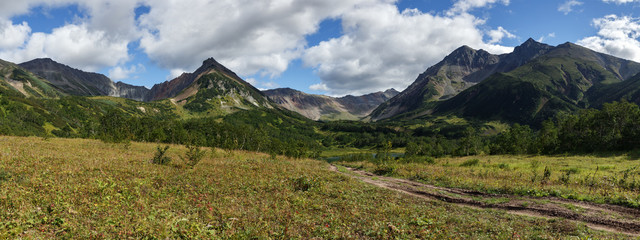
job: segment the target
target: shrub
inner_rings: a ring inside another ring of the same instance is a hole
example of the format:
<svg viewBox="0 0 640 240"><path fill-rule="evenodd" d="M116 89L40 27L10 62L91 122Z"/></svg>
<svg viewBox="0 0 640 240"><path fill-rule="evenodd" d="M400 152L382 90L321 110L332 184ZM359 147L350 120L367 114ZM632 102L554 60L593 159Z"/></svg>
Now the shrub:
<svg viewBox="0 0 640 240"><path fill-rule="evenodd" d="M498 168L508 170L509 168L509 164L505 163L501 163L497 165Z"/></svg>
<svg viewBox="0 0 640 240"><path fill-rule="evenodd" d="M157 150L152 160L152 163L155 164L166 165L170 163L172 161L171 160L167 155L166 157L166 153L169 148L169 146L165 146L163 149L161 146L157 146Z"/></svg>
<svg viewBox="0 0 640 240"><path fill-rule="evenodd" d="M293 180L293 187L295 191L307 191L316 186L317 186L318 183L317 182L314 178L310 177L303 176Z"/></svg>
<svg viewBox="0 0 640 240"><path fill-rule="evenodd" d="M202 150L200 147L196 146L187 145L186 148L187 148L187 152L185 153L185 157L182 158L190 168L192 168L200 162L205 155L206 154L206 150Z"/></svg>
<svg viewBox="0 0 640 240"><path fill-rule="evenodd" d="M0 170L0 182L9 180L11 176L10 176L9 172L8 172L4 170Z"/></svg>
<svg viewBox="0 0 640 240"><path fill-rule="evenodd" d="M479 164L480 160L478 159L471 159L467 160L461 164L459 165L462 167L466 167L475 166Z"/></svg>
<svg viewBox="0 0 640 240"><path fill-rule="evenodd" d="M561 176L559 180L564 184L568 184L569 183L571 178L571 174L574 172L570 170L566 170L562 176Z"/></svg>
<svg viewBox="0 0 640 240"><path fill-rule="evenodd" d="M373 171L374 174L379 175L386 175L391 174L395 172L397 168L397 166L393 164L379 164Z"/></svg>
<svg viewBox="0 0 640 240"><path fill-rule="evenodd" d="M405 157L401 159L401 161L409 163L416 163L431 164L435 164L436 162L435 158L428 156L406 156L405 154Z"/></svg>
<svg viewBox="0 0 640 240"><path fill-rule="evenodd" d="M543 175L542 182L545 183L550 179L551 174L551 170L546 166L545 167Z"/></svg>

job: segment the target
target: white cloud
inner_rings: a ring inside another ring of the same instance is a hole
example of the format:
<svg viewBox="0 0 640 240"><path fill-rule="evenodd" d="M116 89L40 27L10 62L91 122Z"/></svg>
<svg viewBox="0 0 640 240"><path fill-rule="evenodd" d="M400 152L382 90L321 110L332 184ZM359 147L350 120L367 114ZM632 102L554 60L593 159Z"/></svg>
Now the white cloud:
<svg viewBox="0 0 640 240"><path fill-rule="evenodd" d="M33 33L29 38L24 45L17 48L3 48L0 52L0 58L14 62L22 62L31 60L35 58L48 57L68 65L88 71L96 71L105 66L113 66L128 61L128 55L127 40L114 40L109 38L105 32L101 31L92 31L88 29L86 25L67 25L62 27L54 29L51 34L37 33Z"/></svg>
<svg viewBox="0 0 640 240"><path fill-rule="evenodd" d="M635 2L639 2L640 0L603 0L603 2L608 3L624 4L629 3Z"/></svg>
<svg viewBox="0 0 640 240"><path fill-rule="evenodd" d="M494 53L512 52L512 48L504 47L482 41L485 33L478 28L485 22L469 14L464 13L453 16L439 16L421 12L417 10L407 10L400 12L394 4L377 4L358 8L342 15L343 36L325 41L307 50L303 58L305 65L315 67L323 85L314 85L312 90L328 90L330 95L361 94L393 88L404 89L425 69L441 60L450 52L463 45L484 49ZM490 37L497 41L499 36Z"/></svg>
<svg viewBox="0 0 640 240"><path fill-rule="evenodd" d="M489 44L493 44L501 42L504 37L511 39L516 38L517 37L513 34L509 32L502 27L498 27L498 29L489 31L487 34L490 37Z"/></svg>
<svg viewBox="0 0 640 240"><path fill-rule="evenodd" d="M325 85L327 84L320 83L318 84L314 84L309 87L310 90L319 91L327 91L331 90Z"/></svg>
<svg viewBox="0 0 640 240"><path fill-rule="evenodd" d="M272 81L265 82L256 80L255 78L246 78L245 81L255 87L262 91L265 89L271 89L279 87L280 86L276 83Z"/></svg>
<svg viewBox="0 0 640 240"><path fill-rule="evenodd" d="M269 89L271 89L279 87L280 86L276 83L272 81L270 81L268 82L260 83L260 85Z"/></svg>
<svg viewBox="0 0 640 240"><path fill-rule="evenodd" d="M0 1L0 58L15 62L21 62L43 57L48 57L73 67L88 71L97 71L106 67L112 67L125 62L129 59L127 45L141 36L135 24L134 10L139 1L123 0L25 0L21 1ZM48 9L65 6L71 4L76 4L88 14L87 19L76 18L74 22L52 29L52 33L32 32L27 23L15 25L7 19L23 14L28 14L31 9L38 6Z"/></svg>
<svg viewBox="0 0 640 240"><path fill-rule="evenodd" d="M544 42L545 39L550 38L555 38L556 36L555 32L551 33L549 33L549 34L545 36L541 36L537 41L540 42Z"/></svg>
<svg viewBox="0 0 640 240"><path fill-rule="evenodd" d="M481 8L490 6L496 3L501 3L505 5L509 5L510 1L511 0L458 0L448 12L449 15L455 15L461 13L467 12L475 8Z"/></svg>
<svg viewBox="0 0 640 240"><path fill-rule="evenodd" d="M166 80L171 80L178 77L183 74L187 72L186 70L177 68L179 69L172 69L170 70L170 74L168 75Z"/></svg>
<svg viewBox="0 0 640 240"><path fill-rule="evenodd" d="M567 15L574 10L573 8L577 6L579 6L583 4L584 3L576 0L569 0L563 3L558 6L558 11L562 12L566 15Z"/></svg>
<svg viewBox="0 0 640 240"><path fill-rule="evenodd" d="M110 37L118 39L125 39L131 41L135 40L141 37L141 34L136 25L135 14L134 9L142 4L141 0L86 0L84 1L78 1L81 7L85 9L90 18L84 20L90 28L88 29L107 32Z"/></svg>
<svg viewBox="0 0 640 240"><path fill-rule="evenodd" d="M24 45L29 36L31 32L31 28L29 26L26 22L20 23L22 24L15 25L10 21L0 21L0 49L7 49L16 48Z"/></svg>
<svg viewBox="0 0 640 240"><path fill-rule="evenodd" d="M253 86L257 86L258 82L255 78L247 78L243 80L245 80L245 81Z"/></svg>
<svg viewBox="0 0 640 240"><path fill-rule="evenodd" d="M73 0L21 0L19 1L0 1L0 19L8 19L11 17L23 14L29 13L30 9L36 6L56 7L60 6L74 2Z"/></svg>
<svg viewBox="0 0 640 240"><path fill-rule="evenodd" d="M306 46L305 36L316 32L321 21L328 18L336 17L360 4L383 2L391 2L395 0L326 0L320 1L298 0L276 0L266 1L244 0L225 1L211 0L194 0L187 4L178 4L168 1L150 1L151 11L140 18L140 26L145 31L140 45L150 57L160 65L167 68L195 69L204 58L213 57L224 65L244 76L258 74L265 76L277 76L287 69L290 61L299 57Z"/></svg>
<svg viewBox="0 0 640 240"><path fill-rule="evenodd" d="M145 65L139 64L137 65L133 65L128 68L120 66L115 67L109 70L108 73L109 77L113 80L119 80L131 78L131 75L134 74L138 73L143 72L146 70L144 66Z"/></svg>
<svg viewBox="0 0 640 240"><path fill-rule="evenodd" d="M579 40L577 43L593 50L610 54L615 56L640 62L640 42L638 41L640 37L640 19L626 16L609 15L602 18L594 19L592 24L599 29L597 36L592 36Z"/></svg>

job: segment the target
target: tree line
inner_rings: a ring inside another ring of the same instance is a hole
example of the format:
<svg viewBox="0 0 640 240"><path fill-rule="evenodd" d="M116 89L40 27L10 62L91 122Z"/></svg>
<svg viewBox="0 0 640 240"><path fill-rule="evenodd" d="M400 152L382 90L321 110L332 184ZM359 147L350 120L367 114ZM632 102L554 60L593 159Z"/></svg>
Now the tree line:
<svg viewBox="0 0 640 240"><path fill-rule="evenodd" d="M136 107L80 97L64 97L57 99L26 98L3 91L0 95L0 134L23 136L44 136L94 138L109 142L119 142L134 141L182 144L264 152L295 157L318 157L322 150L335 147L367 148L376 151L391 148L405 148L407 156L463 156L481 154L540 154L581 153L635 150L640 142L640 107L634 103L618 102L604 104L601 109L586 109L573 113L563 114L544 122L536 130L526 125L515 124L499 134L488 135L480 127L469 124L461 126L437 123L432 127L409 128L401 123L370 123L343 121L321 123L308 120L294 113L276 109L244 110L222 117L181 118L170 111L162 111L156 115L134 114Z"/></svg>

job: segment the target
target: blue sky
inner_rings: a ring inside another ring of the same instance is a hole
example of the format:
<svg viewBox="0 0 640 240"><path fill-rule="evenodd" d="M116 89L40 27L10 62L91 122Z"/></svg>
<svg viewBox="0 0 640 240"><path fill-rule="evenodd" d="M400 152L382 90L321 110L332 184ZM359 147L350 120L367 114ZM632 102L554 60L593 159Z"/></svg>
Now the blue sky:
<svg viewBox="0 0 640 240"><path fill-rule="evenodd" d="M184 72L192 72L208 57L214 58L260 89L288 87L307 92L339 96L349 94L356 95L393 88L401 90L413 82L418 75L459 46L466 45L498 54L510 52L513 48L530 38L552 45L573 42L595 50L631 60L640 61L640 15L640 0L540 0L321 0L238 0L234 1L202 0L175 1L165 0L26 0L0 2L0 59L19 63L36 58L47 57L75 68L103 73L114 80L147 87L173 78Z"/></svg>

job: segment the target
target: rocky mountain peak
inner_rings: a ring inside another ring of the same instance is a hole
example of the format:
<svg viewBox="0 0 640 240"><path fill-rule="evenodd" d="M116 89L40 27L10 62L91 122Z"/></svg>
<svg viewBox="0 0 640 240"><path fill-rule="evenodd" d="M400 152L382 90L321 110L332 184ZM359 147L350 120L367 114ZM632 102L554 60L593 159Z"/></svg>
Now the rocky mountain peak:
<svg viewBox="0 0 640 240"><path fill-rule="evenodd" d="M513 51L512 55L516 55L519 58L524 58L528 59L545 53L554 47L552 47L552 46L538 42L534 40L530 37L528 40L519 46L515 47L514 51Z"/></svg>
<svg viewBox="0 0 640 240"><path fill-rule="evenodd" d="M393 88L392 88L385 90L383 93L388 96L392 95L394 96L400 93L400 92Z"/></svg>

